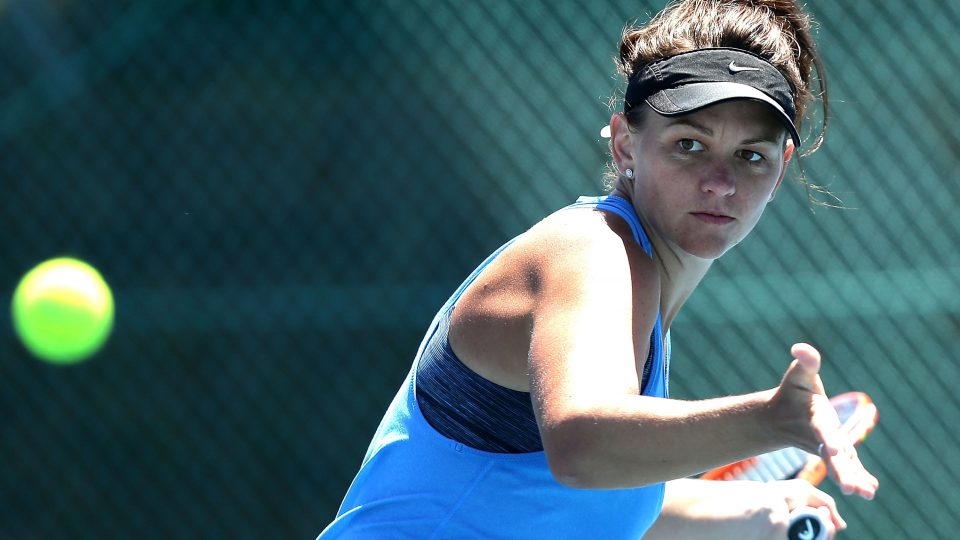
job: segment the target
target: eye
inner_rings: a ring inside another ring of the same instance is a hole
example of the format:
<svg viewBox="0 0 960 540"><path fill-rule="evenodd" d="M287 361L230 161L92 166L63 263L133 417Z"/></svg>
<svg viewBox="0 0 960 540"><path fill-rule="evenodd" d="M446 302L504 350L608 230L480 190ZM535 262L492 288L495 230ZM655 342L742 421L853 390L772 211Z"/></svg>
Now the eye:
<svg viewBox="0 0 960 540"><path fill-rule="evenodd" d="M740 157L751 163L756 164L761 162L765 159L763 155L759 153L753 151L747 150L741 150L739 153Z"/></svg>
<svg viewBox="0 0 960 540"><path fill-rule="evenodd" d="M688 153L699 152L703 150L703 144L699 141L692 139L680 139L677 144L681 151Z"/></svg>

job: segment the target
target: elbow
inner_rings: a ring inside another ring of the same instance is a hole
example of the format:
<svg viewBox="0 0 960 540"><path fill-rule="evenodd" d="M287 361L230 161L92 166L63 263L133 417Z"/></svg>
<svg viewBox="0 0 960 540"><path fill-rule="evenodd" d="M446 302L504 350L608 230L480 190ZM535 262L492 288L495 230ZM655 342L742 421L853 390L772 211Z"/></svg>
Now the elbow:
<svg viewBox="0 0 960 540"><path fill-rule="evenodd" d="M596 417L589 415L578 415L553 424L541 425L541 437L548 465L552 476L560 484L568 487L582 489L618 489L642 487L664 481L663 472L654 462L642 459L643 450L624 443L621 439L609 430L605 430Z"/></svg>
<svg viewBox="0 0 960 540"><path fill-rule="evenodd" d="M548 452L547 455L548 464L553 478L560 484L571 488L588 489L597 487L591 482L590 475L583 469L582 464L566 456L558 456Z"/></svg>
<svg viewBox="0 0 960 540"><path fill-rule="evenodd" d="M584 461L568 454L557 453L547 451L547 459L550 471L554 479L560 484L570 488L587 489L594 489L600 487L596 482L593 476L585 465Z"/></svg>
<svg viewBox="0 0 960 540"><path fill-rule="evenodd" d="M590 437L577 428L575 422L568 422L549 429L542 429L542 439L547 461L551 474L557 482L567 487L583 489L594 489L606 487L603 482L597 463L601 461L597 456L597 449Z"/></svg>

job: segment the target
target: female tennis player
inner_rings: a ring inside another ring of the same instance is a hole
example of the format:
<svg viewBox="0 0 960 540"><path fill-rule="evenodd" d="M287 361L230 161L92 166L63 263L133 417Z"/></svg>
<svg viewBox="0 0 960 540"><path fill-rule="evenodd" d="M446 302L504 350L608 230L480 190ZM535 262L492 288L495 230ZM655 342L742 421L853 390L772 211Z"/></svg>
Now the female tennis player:
<svg viewBox="0 0 960 540"><path fill-rule="evenodd" d="M644 26L625 30L619 48L619 68L627 80L622 107L610 119L610 146L616 177L607 196L586 198L556 212L492 253L451 296L430 325L409 375L387 411L336 517L319 538L585 538L620 539L659 538L783 538L788 511L803 504L822 508L832 533L844 525L831 498L803 481L772 483L714 482L686 479L704 470L789 445L822 455L841 490L871 499L878 484L837 430L838 420L819 379L820 355L813 347L800 343L770 359L784 362L785 372L778 387L743 395L695 401L668 399L669 329L680 309L716 259L749 235L781 183L790 160L801 143L798 129L813 95L814 70L818 73L825 118L827 106L821 63L811 38L809 16L792 0L687 0L672 4Z"/></svg>

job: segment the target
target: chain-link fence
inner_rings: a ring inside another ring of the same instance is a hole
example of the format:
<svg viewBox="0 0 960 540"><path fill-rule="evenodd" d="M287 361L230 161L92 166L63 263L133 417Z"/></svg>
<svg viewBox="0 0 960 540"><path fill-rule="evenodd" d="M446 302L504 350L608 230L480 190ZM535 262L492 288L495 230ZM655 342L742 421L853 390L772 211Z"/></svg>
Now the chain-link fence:
<svg viewBox="0 0 960 540"><path fill-rule="evenodd" d="M495 246L580 194L598 194L607 151L598 134L609 115L607 100L618 87L611 60L622 25L662 8L663 1L345 0L271 2L239 1L0 0L0 219L3 225L0 276L5 302L22 273L43 259L68 253L95 264L115 290L118 320L108 347L84 364L63 368L32 360L17 342L5 316L0 344L0 538L311 538L332 518L382 413L406 372L426 325L452 288ZM960 298L958 139L960 7L935 0L810 1L832 85L834 118L825 148L806 162L807 174L840 194L849 210L811 209L799 185L784 188L751 238L719 262L674 325L673 392L680 397L704 397L773 386L794 340L810 340L825 351L827 391L865 390L878 404L882 421L860 454L883 482L875 502L841 498L850 538L953 538L960 527L958 503L960 398L956 395Z"/></svg>

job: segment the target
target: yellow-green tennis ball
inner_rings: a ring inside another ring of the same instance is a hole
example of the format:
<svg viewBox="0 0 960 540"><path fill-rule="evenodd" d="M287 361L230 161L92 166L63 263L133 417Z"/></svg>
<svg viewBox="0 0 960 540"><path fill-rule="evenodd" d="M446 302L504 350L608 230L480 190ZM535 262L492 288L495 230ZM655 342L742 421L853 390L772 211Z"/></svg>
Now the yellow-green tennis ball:
<svg viewBox="0 0 960 540"><path fill-rule="evenodd" d="M87 263L71 258L56 258L44 262L29 271L20 281L14 293L12 304L12 315L15 329L27 349L40 359L59 364L68 364L82 361L96 352L103 344L111 332L114 316L114 305L111 291L99 272Z"/></svg>

